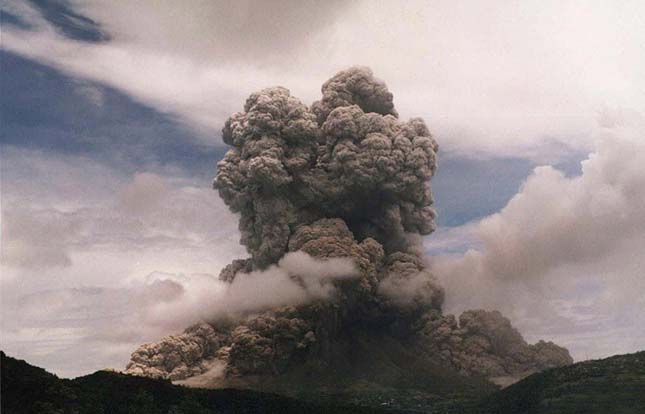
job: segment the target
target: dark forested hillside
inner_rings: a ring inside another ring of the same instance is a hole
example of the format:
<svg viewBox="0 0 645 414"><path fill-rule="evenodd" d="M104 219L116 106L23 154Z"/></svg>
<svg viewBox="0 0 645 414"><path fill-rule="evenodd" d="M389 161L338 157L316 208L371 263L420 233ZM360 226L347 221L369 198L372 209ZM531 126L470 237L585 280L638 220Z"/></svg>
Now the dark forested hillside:
<svg viewBox="0 0 645 414"><path fill-rule="evenodd" d="M240 413L361 413L384 412L380 410L350 406L316 404L275 395L244 390L212 390L192 389L174 385L168 381L151 379L104 371L71 380L61 379L40 368L34 367L23 361L9 357L2 353L1 403L2 413L21 414L158 414L217 414Z"/></svg>
<svg viewBox="0 0 645 414"><path fill-rule="evenodd" d="M620 355L600 360L587 361L564 367L556 368L535 374L517 383L486 398L478 407L476 412L489 413L568 414L576 413L587 414L645 414L645 350L634 354Z"/></svg>
<svg viewBox="0 0 645 414"><path fill-rule="evenodd" d="M371 402L362 398L362 406L337 404L328 400L312 401L318 399L311 395L305 400L246 390L225 389L221 390L192 389L174 385L168 381L151 379L104 371L71 380L61 379L41 369L2 354L1 403L2 413L21 414L72 414L122 414L144 414L287 413L390 413L394 412L458 414L569 414L573 413L596 414L645 414L645 351L638 353L579 363L535 374L507 388L489 395L478 401L471 398L440 399L433 401L417 401L415 410L403 410L395 407L415 405L408 401L406 405L402 399L414 400L415 396L398 389L391 389L392 404L384 405L381 398Z"/></svg>

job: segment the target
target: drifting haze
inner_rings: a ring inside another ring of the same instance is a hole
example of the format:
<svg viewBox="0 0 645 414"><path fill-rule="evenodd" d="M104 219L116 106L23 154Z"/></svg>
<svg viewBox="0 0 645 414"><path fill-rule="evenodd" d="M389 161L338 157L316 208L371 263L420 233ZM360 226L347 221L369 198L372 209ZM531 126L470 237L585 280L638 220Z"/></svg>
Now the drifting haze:
<svg viewBox="0 0 645 414"><path fill-rule="evenodd" d="M278 263L264 270L247 273L238 272L231 284L208 275L193 275L189 277L171 278L162 279L163 283L173 284L182 293L172 300L159 302L150 310L159 324L176 326L180 330L202 320L211 320L228 316L232 317L286 305L299 305L315 299L327 299L334 294L333 280L358 276L355 265L350 259L336 258L325 260L317 260L302 252L293 252L285 255Z"/></svg>

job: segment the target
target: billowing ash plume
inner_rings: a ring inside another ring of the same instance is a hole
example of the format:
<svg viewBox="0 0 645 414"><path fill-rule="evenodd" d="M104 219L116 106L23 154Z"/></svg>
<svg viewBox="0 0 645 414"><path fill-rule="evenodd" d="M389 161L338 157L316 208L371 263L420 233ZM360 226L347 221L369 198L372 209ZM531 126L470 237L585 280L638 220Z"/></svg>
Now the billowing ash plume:
<svg viewBox="0 0 645 414"><path fill-rule="evenodd" d="M269 275L277 262L298 252L314 259L301 260L287 272L295 285L311 286L310 278L339 258L353 262L352 277L335 277L322 295L309 295L309 303L295 303L256 313L239 311L237 320L212 320L155 344L145 345L135 352L127 372L180 379L220 370L225 378L242 378L246 375L280 375L299 365L312 363L317 366L333 365L339 343L348 343L357 330L371 335L395 337L418 355L426 355L467 375L510 375L567 362L568 352L550 343L531 350L518 334L509 336L514 346L495 346L494 328L477 331L475 322L460 326L453 317L440 314L445 293L427 267L416 241L435 230L429 181L435 172L438 146L422 119L415 118L405 122L399 120L390 91L368 68L354 67L339 73L322 85L322 99L309 108L282 87L268 88L248 97L243 111L230 116L223 129L223 140L231 147L219 165L214 187L232 211L240 214L241 241L252 257L235 260L220 272L221 281L234 284L244 274ZM485 326L506 326L505 318L477 312L463 321L496 321ZM539 359L545 349L559 357Z"/></svg>
<svg viewBox="0 0 645 414"><path fill-rule="evenodd" d="M400 250L406 247L405 233L429 234L434 229L431 193L427 183L435 171L437 145L422 119L413 119L407 122L399 121L392 102L392 96L382 81L375 79L368 68L354 68L338 74L323 85L323 100L314 103L310 109L282 87L270 88L253 94L247 99L243 112L235 114L227 121L223 130L223 141L232 146L219 166L215 186L226 203L233 211L241 214L240 226L242 241L252 255L254 265L261 268L277 261L287 250L290 237L300 225L309 224L321 218L341 218L359 241L371 237L384 245L387 251Z"/></svg>

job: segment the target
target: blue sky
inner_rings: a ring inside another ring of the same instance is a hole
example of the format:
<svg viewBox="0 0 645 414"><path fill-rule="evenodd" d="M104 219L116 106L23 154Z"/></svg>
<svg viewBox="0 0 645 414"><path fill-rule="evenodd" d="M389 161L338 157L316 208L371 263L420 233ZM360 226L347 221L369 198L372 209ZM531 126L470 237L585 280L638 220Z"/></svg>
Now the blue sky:
<svg viewBox="0 0 645 414"><path fill-rule="evenodd" d="M112 88L94 82L67 76L61 72L28 59L3 51L2 56L3 77L1 107L3 119L2 143L13 147L44 151L53 154L85 156L130 173L157 166L173 166L202 177L212 176L216 159L223 157L224 148L220 145L207 145L197 139L194 132L168 115L136 102L126 95Z"/></svg>
<svg viewBox="0 0 645 414"><path fill-rule="evenodd" d="M215 273L231 259L245 255L237 240L236 220L210 188L217 162L226 151L219 134L226 116L241 109L249 92L280 83L308 104L317 99L321 83L337 71L353 64L366 64L390 86L401 117L423 116L440 145L439 170L432 183L439 229L424 241L436 271L448 289L448 311L457 312L470 307L500 308L530 340L551 339L567 345L577 359L645 348L645 319L636 315L645 305L645 297L632 287L641 286L645 230L640 223L639 163L642 159L645 68L642 39L643 5L633 1L614 8L605 3L549 2L456 6L446 2L408 4L324 2L307 9L289 0L269 5L250 1L202 3L86 2L62 1L8 1L2 8L1 138L3 349L68 377L110 365L120 367L138 344L180 330L187 321L156 314L153 280Z"/></svg>

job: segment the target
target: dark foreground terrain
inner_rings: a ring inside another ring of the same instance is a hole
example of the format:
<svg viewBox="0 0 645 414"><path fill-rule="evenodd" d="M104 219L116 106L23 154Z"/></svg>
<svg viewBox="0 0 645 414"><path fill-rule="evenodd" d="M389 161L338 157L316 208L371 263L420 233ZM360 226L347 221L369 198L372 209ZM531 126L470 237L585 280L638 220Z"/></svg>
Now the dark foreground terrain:
<svg viewBox="0 0 645 414"><path fill-rule="evenodd" d="M491 395L478 405L476 412L489 413L572 414L570 413L639 414L645 413L645 351L632 354L620 355L600 360L587 361L564 367L551 369L531 376L505 389Z"/></svg>
<svg viewBox="0 0 645 414"><path fill-rule="evenodd" d="M24 361L11 358L2 353L1 380L1 413L6 414L47 414L51 413L70 414L193 414L263 413L369 413L386 411L352 406L316 404L276 395L245 390L226 389L222 390L209 390L189 388L173 385L170 381L145 378L106 371L99 371L93 374L71 380L59 378L40 368L32 366Z"/></svg>
<svg viewBox="0 0 645 414"><path fill-rule="evenodd" d="M83 413L174 414L185 413L198 414L221 413L420 413L567 413L637 414L645 412L645 351L599 360L584 362L535 374L503 390L491 393L481 398L458 396L433 400L419 399L412 394L399 390L390 389L390 401L383 395L359 399L363 406L337 404L325 399L316 402L245 390L214 390L192 389L174 385L167 381L130 376L104 370L71 380L58 378L42 369L2 354L1 403L2 413ZM349 395L344 395L350 401L357 401ZM398 407L416 407L407 411Z"/></svg>

